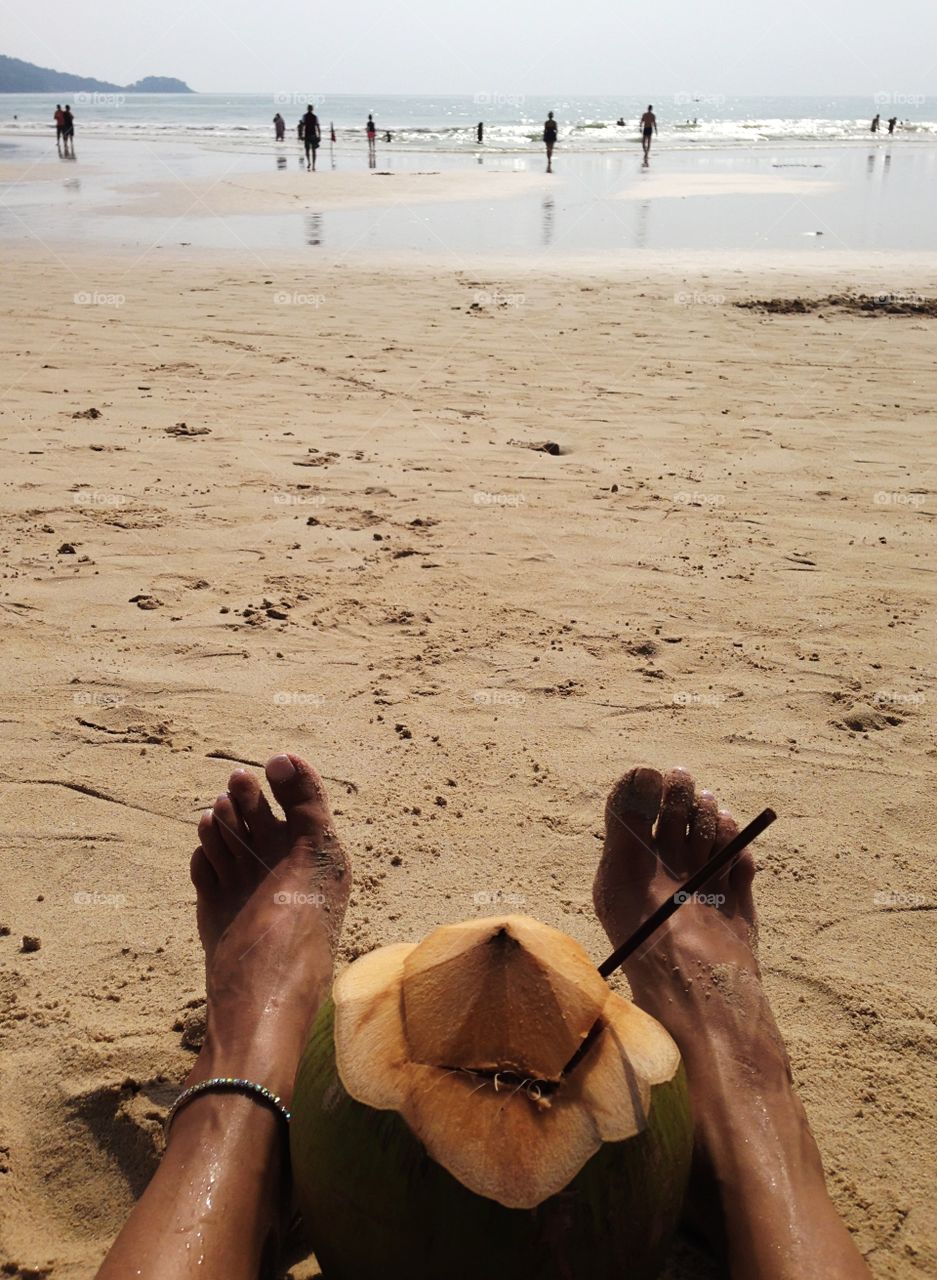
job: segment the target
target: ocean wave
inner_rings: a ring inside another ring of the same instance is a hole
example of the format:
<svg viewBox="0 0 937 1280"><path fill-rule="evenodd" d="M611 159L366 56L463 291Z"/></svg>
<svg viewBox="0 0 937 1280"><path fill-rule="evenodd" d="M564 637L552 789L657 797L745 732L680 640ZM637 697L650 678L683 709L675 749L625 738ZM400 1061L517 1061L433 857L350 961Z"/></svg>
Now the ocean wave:
<svg viewBox="0 0 937 1280"><path fill-rule="evenodd" d="M684 149L762 145L800 145L840 143L867 143L888 138L885 131L872 136L867 119L770 118L703 118L661 122L655 146ZM167 139L202 140L213 145L238 144L266 145L272 142L272 125L253 121L197 119L113 119L88 115L77 118L78 136L124 139ZM474 125L379 124L378 145L386 147L385 132L390 131L393 146L415 150L527 152L542 139L542 124L529 116L514 121L485 123L484 143L479 147ZM571 150L630 151L639 143L638 125L630 120L623 126L612 119L586 119L560 122L558 144ZM0 133L9 136L52 137L52 128L39 120L0 120ZM900 125L895 140L932 141L937 138L937 121L910 121ZM364 127L336 126L336 140L339 146L364 145ZM287 141L296 141L295 125L288 124ZM328 122L323 120L324 143L328 146Z"/></svg>

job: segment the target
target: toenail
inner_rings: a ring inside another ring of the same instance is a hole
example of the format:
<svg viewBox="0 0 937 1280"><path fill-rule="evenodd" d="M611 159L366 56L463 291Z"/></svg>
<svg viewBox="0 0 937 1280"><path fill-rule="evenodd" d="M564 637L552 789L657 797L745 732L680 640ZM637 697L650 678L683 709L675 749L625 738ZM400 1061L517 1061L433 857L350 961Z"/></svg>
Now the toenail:
<svg viewBox="0 0 937 1280"><path fill-rule="evenodd" d="M289 757L284 754L272 757L266 767L266 773L272 783L285 783L293 779L296 775L296 769Z"/></svg>

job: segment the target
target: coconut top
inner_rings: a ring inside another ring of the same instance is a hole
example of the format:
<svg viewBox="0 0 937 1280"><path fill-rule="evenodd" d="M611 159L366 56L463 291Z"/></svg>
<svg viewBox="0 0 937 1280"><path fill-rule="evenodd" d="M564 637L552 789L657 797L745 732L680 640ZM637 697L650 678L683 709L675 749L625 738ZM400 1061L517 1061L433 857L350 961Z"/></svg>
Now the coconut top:
<svg viewBox="0 0 937 1280"><path fill-rule="evenodd" d="M411 1060L429 1065L480 1071L509 1071L526 1078L556 1081L599 1017L608 996L608 987L580 948L567 936L520 915L497 920L486 919L437 928L404 959L401 989L405 1036Z"/></svg>
<svg viewBox="0 0 937 1280"><path fill-rule="evenodd" d="M675 1043L656 1021L610 991L581 947L564 934L525 916L510 915L439 927L418 945L403 944L382 948L354 962L334 986L336 1063L345 1090L360 1102L377 1109L398 1111L434 1159L469 1189L510 1207L531 1208L566 1186L604 1142L628 1139L646 1126L652 1086L672 1079L681 1061ZM579 1063L566 1075L563 1070L593 1031Z"/></svg>

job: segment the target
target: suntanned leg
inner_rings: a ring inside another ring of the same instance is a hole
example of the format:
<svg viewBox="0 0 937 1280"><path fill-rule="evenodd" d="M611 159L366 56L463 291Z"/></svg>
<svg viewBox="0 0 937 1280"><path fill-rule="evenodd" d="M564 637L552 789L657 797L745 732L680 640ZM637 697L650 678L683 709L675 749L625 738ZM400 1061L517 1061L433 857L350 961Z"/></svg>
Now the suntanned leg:
<svg viewBox="0 0 937 1280"><path fill-rule="evenodd" d="M788 1058L761 983L754 948L757 923L752 891L755 862L747 850L727 873L706 887L705 894L721 896L720 904L688 903L624 966L636 1002L669 1029L680 1049L686 1066L696 1129L695 1181L715 1189L712 1206L734 1280L868 1280L870 1272L828 1197L819 1152L792 1084ZM736 833L736 823L708 791L698 791L686 770L675 769L663 776L654 769L633 769L614 785L606 805L606 843L594 886L595 909L614 946L621 944L661 901Z"/></svg>
<svg viewBox="0 0 937 1280"><path fill-rule="evenodd" d="M206 1040L186 1085L214 1076L242 1077L267 1086L289 1106L295 1072L313 1018L331 983L334 951L347 902L350 880L348 862L337 840L321 779L310 766L295 755L279 755L267 762L266 775L274 796L285 812L285 821L275 817L255 777L242 769L231 775L227 791L199 821L200 844L191 861L200 937L205 950L208 1015ZM269 1108L243 1095L208 1092L195 1098L176 1115L163 1161L101 1267L98 1280L207 1280L256 1280L272 1267L288 1202L287 1149L283 1123Z"/></svg>

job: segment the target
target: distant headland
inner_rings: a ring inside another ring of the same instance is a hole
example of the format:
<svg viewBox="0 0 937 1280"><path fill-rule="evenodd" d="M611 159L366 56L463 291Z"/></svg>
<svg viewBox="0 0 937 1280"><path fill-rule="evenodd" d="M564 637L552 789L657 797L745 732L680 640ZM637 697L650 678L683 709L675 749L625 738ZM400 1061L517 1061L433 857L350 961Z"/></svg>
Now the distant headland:
<svg viewBox="0 0 937 1280"><path fill-rule="evenodd" d="M182 81L173 77L148 76L130 85L120 85L40 67L25 61L0 54L0 93L37 93L41 92L58 93L94 92L109 93L194 93L192 89Z"/></svg>

